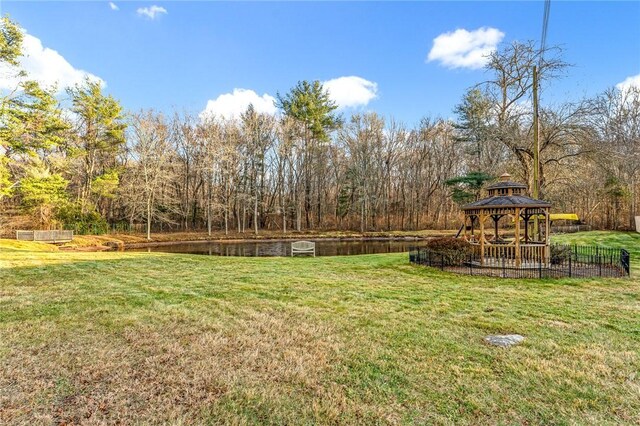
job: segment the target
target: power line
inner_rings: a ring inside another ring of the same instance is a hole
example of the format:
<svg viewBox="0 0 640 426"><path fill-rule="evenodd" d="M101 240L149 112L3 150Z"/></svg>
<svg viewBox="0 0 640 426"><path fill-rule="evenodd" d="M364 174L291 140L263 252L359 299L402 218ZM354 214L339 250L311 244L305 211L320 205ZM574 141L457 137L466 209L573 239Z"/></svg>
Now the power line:
<svg viewBox="0 0 640 426"><path fill-rule="evenodd" d="M539 67L542 63L542 60L546 46L546 42L548 25L550 10L550 0L545 0L545 5L544 9L543 22L541 40L540 48L539 63Z"/></svg>

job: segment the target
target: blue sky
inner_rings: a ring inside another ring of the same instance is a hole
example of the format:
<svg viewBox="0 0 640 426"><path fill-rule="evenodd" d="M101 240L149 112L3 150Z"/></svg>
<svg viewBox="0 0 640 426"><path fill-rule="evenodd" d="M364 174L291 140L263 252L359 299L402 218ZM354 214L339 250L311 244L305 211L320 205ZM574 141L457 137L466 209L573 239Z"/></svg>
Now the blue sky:
<svg viewBox="0 0 640 426"><path fill-rule="evenodd" d="M271 97L285 92L301 79L331 81L332 93L346 112L374 110L386 116L392 116L412 126L423 116L450 117L466 88L488 77L472 56L456 59L456 45L465 40L478 44L478 49L490 49L495 43L540 39L544 2L387 2L324 3L300 2L114 2L113 9L107 1L81 2L0 2L1 12L10 14L34 39L30 39L33 52L29 65L37 74L69 84L85 71L106 82L106 91L117 97L127 109L153 108L169 112L173 108L198 114L209 105L213 112L223 113L251 100L262 104L266 112ZM573 65L565 78L544 89L543 102L556 102L596 94L631 77L640 84L640 2L552 2L547 44L564 46L564 59ZM426 61L437 37L442 36L435 60Z"/></svg>

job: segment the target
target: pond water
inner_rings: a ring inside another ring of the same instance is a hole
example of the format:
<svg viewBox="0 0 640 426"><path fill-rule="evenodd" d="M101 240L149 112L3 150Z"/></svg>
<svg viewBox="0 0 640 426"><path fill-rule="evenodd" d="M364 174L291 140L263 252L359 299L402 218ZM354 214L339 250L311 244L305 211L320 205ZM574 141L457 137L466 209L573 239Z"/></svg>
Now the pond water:
<svg viewBox="0 0 640 426"><path fill-rule="evenodd" d="M273 241L218 242L195 242L179 243L162 246L128 249L126 251L145 252L161 252L229 256L290 256L291 241ZM411 246L421 246L427 243L423 240L416 241L412 240L315 240L316 246L316 256L327 256L350 255L407 252Z"/></svg>

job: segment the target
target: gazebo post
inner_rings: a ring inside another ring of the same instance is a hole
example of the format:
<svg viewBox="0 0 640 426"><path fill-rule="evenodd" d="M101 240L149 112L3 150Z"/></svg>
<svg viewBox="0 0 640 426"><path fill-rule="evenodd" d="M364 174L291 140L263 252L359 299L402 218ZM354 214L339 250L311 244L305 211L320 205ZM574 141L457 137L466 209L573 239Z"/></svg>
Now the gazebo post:
<svg viewBox="0 0 640 426"><path fill-rule="evenodd" d="M484 245L485 241L484 234L484 223L485 217L483 213L479 213L479 216L478 216L480 224L480 261L481 265L484 265Z"/></svg>
<svg viewBox="0 0 640 426"><path fill-rule="evenodd" d="M550 254L550 221L549 208L545 208L544 210L545 214L545 266L549 264Z"/></svg>
<svg viewBox="0 0 640 426"><path fill-rule="evenodd" d="M527 214L526 207L524 210L523 208L524 232L524 242L525 244L529 242L529 237L528 233L529 229L529 218L531 218Z"/></svg>
<svg viewBox="0 0 640 426"><path fill-rule="evenodd" d="M466 223L467 217L465 214L463 224L463 239L466 241L468 241L467 234L467 227Z"/></svg>
<svg viewBox="0 0 640 426"><path fill-rule="evenodd" d="M474 221L475 223L474 216L472 215L470 216L469 216L471 220L471 241L473 241L475 236Z"/></svg>
<svg viewBox="0 0 640 426"><path fill-rule="evenodd" d="M520 267L521 263L520 242L520 208L516 207L515 210L515 219L516 217L515 224L515 259L516 267Z"/></svg>

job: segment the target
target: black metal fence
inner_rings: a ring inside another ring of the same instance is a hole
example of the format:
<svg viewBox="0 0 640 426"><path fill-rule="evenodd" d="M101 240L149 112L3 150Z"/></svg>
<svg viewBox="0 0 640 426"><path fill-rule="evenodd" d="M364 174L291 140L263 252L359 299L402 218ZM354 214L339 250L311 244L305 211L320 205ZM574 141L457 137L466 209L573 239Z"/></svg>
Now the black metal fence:
<svg viewBox="0 0 640 426"><path fill-rule="evenodd" d="M412 247L409 254L411 263L437 268L443 270L471 275L478 275L511 278L551 278L574 277L624 277L630 275L630 253L626 250L592 246L564 245L557 244L550 247L550 258L546 261L541 257L521 262L517 265L515 259L506 257L496 258L486 258L482 261L478 252L470 251L466 253L433 250L427 247Z"/></svg>

